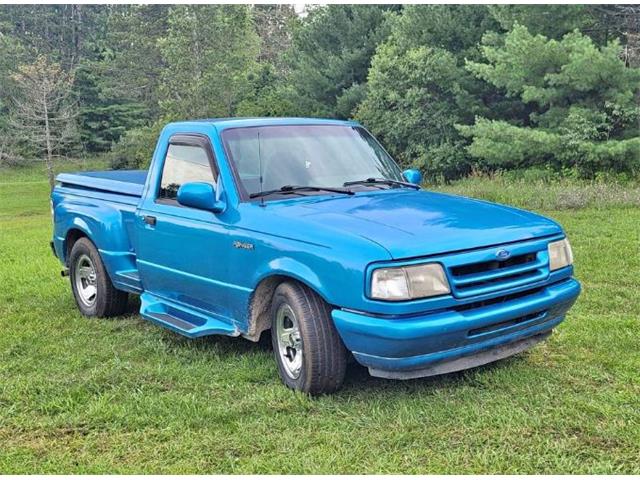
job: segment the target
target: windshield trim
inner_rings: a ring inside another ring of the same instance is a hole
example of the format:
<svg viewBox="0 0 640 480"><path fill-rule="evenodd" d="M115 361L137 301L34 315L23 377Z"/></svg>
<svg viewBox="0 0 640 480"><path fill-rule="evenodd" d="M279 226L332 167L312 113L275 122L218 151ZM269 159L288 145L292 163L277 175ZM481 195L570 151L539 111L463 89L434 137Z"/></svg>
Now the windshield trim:
<svg viewBox="0 0 640 480"><path fill-rule="evenodd" d="M229 146L224 134L226 131L240 129L248 129L278 127L285 127L308 126L332 127L341 126L354 129L359 128L366 132L391 160L401 172L401 168L395 158L391 155L371 132L362 125L358 123L349 121L343 121L340 123L298 123L294 122L275 125L262 125L232 126L223 128L218 130L218 134L221 141L225 156L230 167L238 195L241 203L251 203L276 201L285 199L294 200L312 196L320 196L327 195L327 192L307 192L303 195L291 199L289 196L273 195L268 199L263 197L250 198L249 194L244 187L230 152ZM378 191L384 191L388 189L381 190Z"/></svg>

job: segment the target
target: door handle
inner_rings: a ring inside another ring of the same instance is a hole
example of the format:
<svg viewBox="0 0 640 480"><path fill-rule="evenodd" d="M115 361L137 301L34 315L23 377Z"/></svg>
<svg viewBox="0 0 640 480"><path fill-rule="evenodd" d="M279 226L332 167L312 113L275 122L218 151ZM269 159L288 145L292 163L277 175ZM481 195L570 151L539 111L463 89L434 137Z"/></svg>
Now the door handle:
<svg viewBox="0 0 640 480"><path fill-rule="evenodd" d="M145 224L152 225L150 226L155 226L156 224L156 220L157 220L155 216L145 215L142 216L142 217Z"/></svg>

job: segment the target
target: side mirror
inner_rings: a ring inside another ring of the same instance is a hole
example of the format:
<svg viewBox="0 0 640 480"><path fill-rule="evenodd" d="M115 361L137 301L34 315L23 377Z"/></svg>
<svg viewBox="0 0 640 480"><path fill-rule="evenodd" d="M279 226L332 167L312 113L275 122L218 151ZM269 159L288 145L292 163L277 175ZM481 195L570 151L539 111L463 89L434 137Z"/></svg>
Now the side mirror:
<svg viewBox="0 0 640 480"><path fill-rule="evenodd" d="M215 188L211 184L203 182L190 182L182 185L179 189L177 195L177 199L178 203L184 206L210 211L216 213L222 212L225 207L225 203L221 201L216 200Z"/></svg>
<svg viewBox="0 0 640 480"><path fill-rule="evenodd" d="M422 175L420 171L416 169L408 169L404 171L403 170L402 174L406 181L413 184L420 185L422 182Z"/></svg>

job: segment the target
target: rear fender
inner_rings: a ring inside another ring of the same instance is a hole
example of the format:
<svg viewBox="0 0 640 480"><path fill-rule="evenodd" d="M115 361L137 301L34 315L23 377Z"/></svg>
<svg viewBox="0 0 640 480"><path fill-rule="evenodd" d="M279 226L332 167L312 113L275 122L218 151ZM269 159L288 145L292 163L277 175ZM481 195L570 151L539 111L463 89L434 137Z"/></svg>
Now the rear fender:
<svg viewBox="0 0 640 480"><path fill-rule="evenodd" d="M116 270L121 270L124 265L119 265L123 259L128 264L126 258L132 255L131 246L122 212L118 209L100 202L73 201L65 200L57 205L55 209L55 233L54 243L60 259L66 264L68 260L67 255L68 250L67 239L71 230L79 230L91 240L99 250L108 272L112 278Z"/></svg>

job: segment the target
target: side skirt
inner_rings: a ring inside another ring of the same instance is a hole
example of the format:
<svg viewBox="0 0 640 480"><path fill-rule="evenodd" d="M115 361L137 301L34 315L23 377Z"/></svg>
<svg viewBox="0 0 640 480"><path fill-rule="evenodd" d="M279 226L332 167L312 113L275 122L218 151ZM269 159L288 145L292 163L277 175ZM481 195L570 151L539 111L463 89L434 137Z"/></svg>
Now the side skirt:
<svg viewBox="0 0 640 480"><path fill-rule="evenodd" d="M157 324L187 337L194 338L209 335L213 335L218 334L230 336L239 336L240 332L230 323L225 319L215 317L204 312L169 301L145 292L140 296L141 300L140 314L145 318Z"/></svg>

